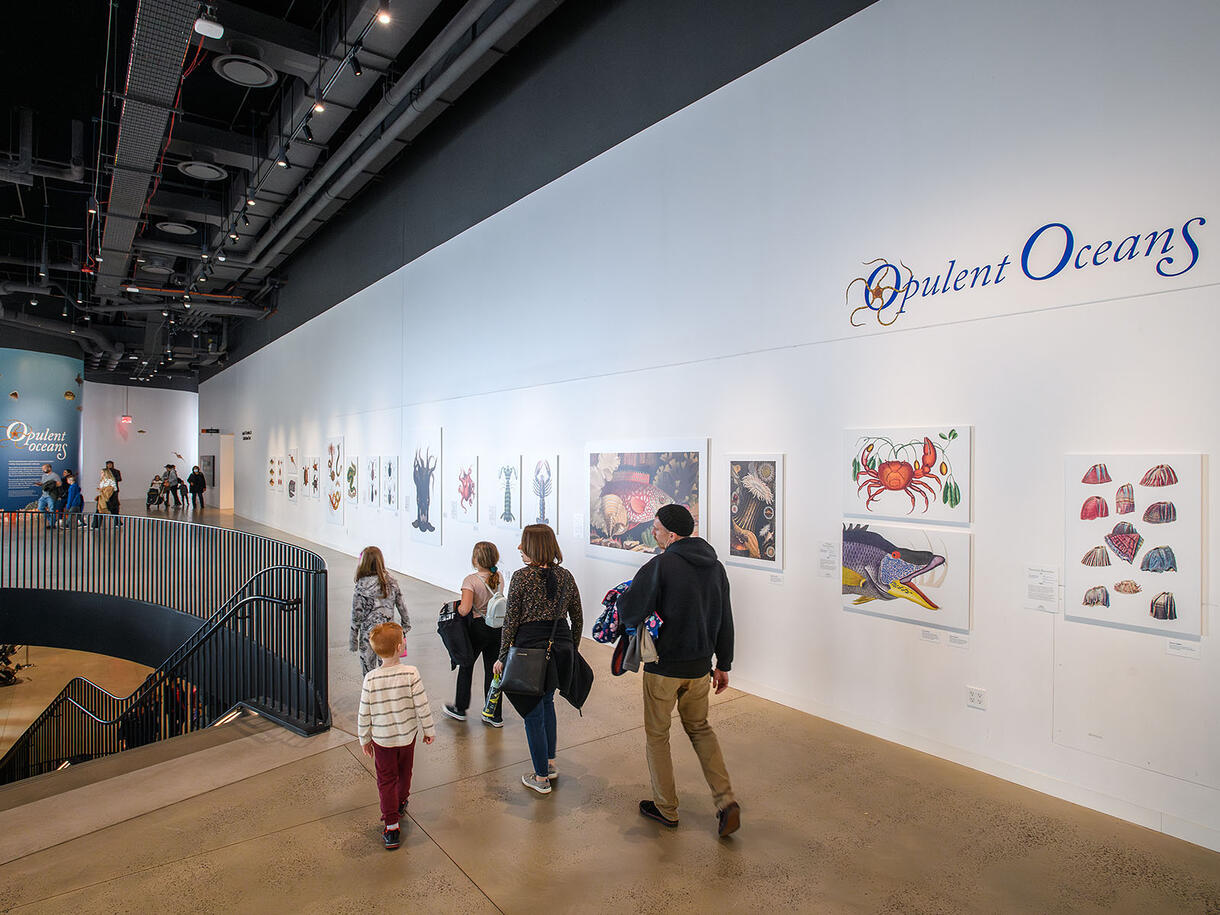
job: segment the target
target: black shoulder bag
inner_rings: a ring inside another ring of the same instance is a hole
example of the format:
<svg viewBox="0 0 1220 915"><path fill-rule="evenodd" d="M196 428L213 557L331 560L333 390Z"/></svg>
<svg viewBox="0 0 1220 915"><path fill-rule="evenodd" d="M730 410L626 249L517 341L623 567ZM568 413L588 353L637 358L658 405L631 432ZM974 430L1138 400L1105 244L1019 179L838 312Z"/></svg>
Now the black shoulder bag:
<svg viewBox="0 0 1220 915"><path fill-rule="evenodd" d="M558 604L560 615L556 617L545 649L510 646L501 685L502 692L531 696L542 696L545 692L545 687L550 658L558 623L565 614L563 599L564 589L561 581L558 592Z"/></svg>

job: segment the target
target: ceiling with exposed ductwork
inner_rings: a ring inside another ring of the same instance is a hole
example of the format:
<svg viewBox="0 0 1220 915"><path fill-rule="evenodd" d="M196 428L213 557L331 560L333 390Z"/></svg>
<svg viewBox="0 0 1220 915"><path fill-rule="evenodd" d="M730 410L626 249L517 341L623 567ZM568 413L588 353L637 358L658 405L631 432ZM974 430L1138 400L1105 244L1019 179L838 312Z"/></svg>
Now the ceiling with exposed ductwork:
<svg viewBox="0 0 1220 915"><path fill-rule="evenodd" d="M98 0L61 7L29 3L3 14L8 35L55 36L55 41L34 41L0 62L10 101L0 142L0 339L56 341L49 348L79 347L92 380L189 385L225 363L235 322L262 321L279 307L279 267L556 7L562 0L243 0L239 3L186 0Z"/></svg>

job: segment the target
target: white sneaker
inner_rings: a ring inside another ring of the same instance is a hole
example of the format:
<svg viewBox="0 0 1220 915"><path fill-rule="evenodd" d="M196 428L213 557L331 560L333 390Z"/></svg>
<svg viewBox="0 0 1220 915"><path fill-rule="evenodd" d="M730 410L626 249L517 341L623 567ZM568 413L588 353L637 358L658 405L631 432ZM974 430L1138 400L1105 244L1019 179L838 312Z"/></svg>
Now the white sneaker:
<svg viewBox="0 0 1220 915"><path fill-rule="evenodd" d="M522 782L526 787L531 789L540 794L547 794L551 793L552 789L549 782L540 783L536 780L534 772L531 770L522 775Z"/></svg>

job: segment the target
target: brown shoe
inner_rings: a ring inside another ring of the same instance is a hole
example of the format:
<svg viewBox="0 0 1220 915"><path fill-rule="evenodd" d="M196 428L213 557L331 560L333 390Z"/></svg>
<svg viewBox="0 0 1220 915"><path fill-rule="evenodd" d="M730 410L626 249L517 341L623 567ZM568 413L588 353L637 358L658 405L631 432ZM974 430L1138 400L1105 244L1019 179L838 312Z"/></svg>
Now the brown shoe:
<svg viewBox="0 0 1220 915"><path fill-rule="evenodd" d="M718 826L718 836L723 838L737 831L740 826L740 806L735 800L717 812Z"/></svg>

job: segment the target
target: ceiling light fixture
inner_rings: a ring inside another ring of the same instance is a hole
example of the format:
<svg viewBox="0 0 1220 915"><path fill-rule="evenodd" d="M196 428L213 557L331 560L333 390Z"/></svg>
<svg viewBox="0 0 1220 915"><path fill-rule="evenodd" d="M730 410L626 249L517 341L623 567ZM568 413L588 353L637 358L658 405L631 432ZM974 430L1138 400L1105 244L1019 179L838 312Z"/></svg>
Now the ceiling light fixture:
<svg viewBox="0 0 1220 915"><path fill-rule="evenodd" d="M324 103L322 99L318 99L313 106L313 111L316 113L322 113L325 111L325 107Z"/></svg>
<svg viewBox="0 0 1220 915"><path fill-rule="evenodd" d="M162 309L161 314L163 317L167 317L169 313L168 314L168 310L167 310Z"/></svg>
<svg viewBox="0 0 1220 915"><path fill-rule="evenodd" d="M192 336L194 339L198 339L200 335L197 331L193 332Z"/></svg>
<svg viewBox="0 0 1220 915"><path fill-rule="evenodd" d="M217 253L216 257L219 262L226 262L227 258L223 251Z"/></svg>
<svg viewBox="0 0 1220 915"><path fill-rule="evenodd" d="M140 291L139 287L132 285L126 286L126 291L130 293L137 293Z"/></svg>
<svg viewBox="0 0 1220 915"><path fill-rule="evenodd" d="M309 142L314 142L314 135L312 130L308 123L305 123L302 128L305 139Z"/></svg>
<svg viewBox="0 0 1220 915"><path fill-rule="evenodd" d="M97 199L91 196L88 201L87 206L87 212L91 215L97 214L98 210L98 204Z"/></svg>
<svg viewBox="0 0 1220 915"><path fill-rule="evenodd" d="M210 4L206 4L201 14L194 23L194 31L201 36L212 39L221 39L224 34L224 26L217 21L214 7Z"/></svg>
<svg viewBox="0 0 1220 915"><path fill-rule="evenodd" d="M247 206L252 207L256 206L257 202L253 194L253 190L248 190L246 202Z"/></svg>
<svg viewBox="0 0 1220 915"><path fill-rule="evenodd" d="M37 306L38 302L37 298L31 298L30 301L30 305L33 306Z"/></svg>
<svg viewBox="0 0 1220 915"><path fill-rule="evenodd" d="M238 241L240 238L239 234L235 231L231 231L228 236L232 241Z"/></svg>
<svg viewBox="0 0 1220 915"><path fill-rule="evenodd" d="M242 220L243 226L248 227L250 226L250 221L247 214L243 213L242 216Z"/></svg>
<svg viewBox="0 0 1220 915"><path fill-rule="evenodd" d="M353 50L352 56L349 61L349 65L355 77L361 77L363 72L361 65L356 54L360 47L358 44Z"/></svg>
<svg viewBox="0 0 1220 915"><path fill-rule="evenodd" d="M391 16L389 12L388 3L383 3L379 9L377 15L377 21L383 25L388 25L391 21Z"/></svg>
<svg viewBox="0 0 1220 915"><path fill-rule="evenodd" d="M277 158L276 163L277 167L288 168L290 165L287 155L287 146L284 150Z"/></svg>
<svg viewBox="0 0 1220 915"><path fill-rule="evenodd" d="M61 310L61 317L67 318L68 314L66 303Z"/></svg>

